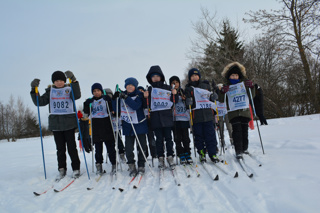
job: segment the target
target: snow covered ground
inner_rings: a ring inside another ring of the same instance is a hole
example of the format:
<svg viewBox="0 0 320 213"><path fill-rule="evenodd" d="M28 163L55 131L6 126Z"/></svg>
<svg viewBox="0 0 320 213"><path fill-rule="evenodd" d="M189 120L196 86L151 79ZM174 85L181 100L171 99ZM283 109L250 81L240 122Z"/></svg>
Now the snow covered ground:
<svg viewBox="0 0 320 213"><path fill-rule="evenodd" d="M247 157L246 162L253 171L254 175L250 180L233 159L233 150L229 147L225 156L228 165L221 164L222 167L231 173L238 171L240 176L236 178L223 174L210 165L210 171L214 174L219 173L220 181L213 181L199 164L200 177L196 177L196 173L190 170L191 177L187 178L181 166L177 167L178 175L182 186L176 186L169 169L165 171L164 190L159 190L158 168L151 168L156 177L152 177L151 173L147 168L146 175L138 189L133 189L132 185L128 186L128 171L120 172L117 187L126 187L123 192L113 188L109 176L110 164L105 164L103 168L107 170L107 175L103 176L93 190L87 191L89 184L82 152L80 154L82 176L63 192L57 193L51 189L45 194L38 197L33 194L34 191L41 192L52 183L57 174L55 145L52 137L44 137L44 146L47 176L47 180L44 179L40 139L36 138L19 140L15 142L0 141L0 212L103 212L257 212L261 213L266 212L319 212L320 206L320 133L320 114L315 115L268 120L269 126L260 126L265 152L265 156L262 153L257 129L250 131L250 151L263 163L262 167L257 166L256 162ZM86 154L87 161L91 177L94 181L95 176L92 172L92 161L91 154ZM69 168L68 177L73 173ZM70 169L70 161L68 157L68 165ZM60 187L55 184L54 188Z"/></svg>

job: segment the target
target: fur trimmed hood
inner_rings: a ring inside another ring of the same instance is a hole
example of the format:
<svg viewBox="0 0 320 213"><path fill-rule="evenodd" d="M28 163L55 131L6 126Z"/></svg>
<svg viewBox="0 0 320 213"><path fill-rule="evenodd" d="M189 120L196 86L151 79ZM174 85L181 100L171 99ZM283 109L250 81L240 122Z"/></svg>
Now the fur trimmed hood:
<svg viewBox="0 0 320 213"><path fill-rule="evenodd" d="M221 74L222 76L223 77L227 79L228 79L228 74L231 69L235 67L238 67L239 68L241 73L244 78L247 78L246 73L245 67L241 64L238 62L231 62L233 63L228 63L230 64L226 65ZM240 77L241 79L241 76Z"/></svg>

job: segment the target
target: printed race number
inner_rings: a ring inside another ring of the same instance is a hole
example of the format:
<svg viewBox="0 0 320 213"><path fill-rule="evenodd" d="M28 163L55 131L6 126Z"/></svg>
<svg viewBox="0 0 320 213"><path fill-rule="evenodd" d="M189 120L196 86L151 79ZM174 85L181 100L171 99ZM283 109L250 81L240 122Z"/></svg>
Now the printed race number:
<svg viewBox="0 0 320 213"><path fill-rule="evenodd" d="M245 95L240 95L242 96L237 96L233 98L233 102L237 103L240 102L244 102L245 100Z"/></svg>
<svg viewBox="0 0 320 213"><path fill-rule="evenodd" d="M54 109L64 109L64 108L68 109L69 108L67 100L66 102L62 101L60 102L53 102L53 105Z"/></svg>

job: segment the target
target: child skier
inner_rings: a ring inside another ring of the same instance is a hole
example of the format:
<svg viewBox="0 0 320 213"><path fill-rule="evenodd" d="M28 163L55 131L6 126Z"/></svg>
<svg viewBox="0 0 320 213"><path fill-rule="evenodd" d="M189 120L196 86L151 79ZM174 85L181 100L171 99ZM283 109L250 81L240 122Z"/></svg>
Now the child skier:
<svg viewBox="0 0 320 213"><path fill-rule="evenodd" d="M174 100L174 125L173 130L174 140L176 144L176 147L177 155L180 159L180 163L182 164L187 162L188 163L193 163L191 156L190 149L190 141L188 128L190 127L189 122L190 116L185 105L185 97L184 92L180 85L180 81L179 77L175 76L172 76L169 80L170 84L173 88L177 90L178 94L178 100Z"/></svg>
<svg viewBox="0 0 320 213"><path fill-rule="evenodd" d="M186 86L185 90L187 99L186 100L186 104L189 109L190 105L192 109L193 131L195 138L195 145L199 154L201 163L206 161L206 153L207 151L212 162L217 163L220 161L216 155L217 153L217 143L214 125L214 112L212 109L213 103L217 97L217 93L211 91L210 85L208 83L200 81L201 75L199 70L195 68L191 68L188 73L189 82Z"/></svg>
<svg viewBox="0 0 320 213"><path fill-rule="evenodd" d="M110 118L109 109L111 113L112 107L111 99L109 96L103 95L103 89L100 83L94 83L91 88L91 91L94 97L87 99L84 103L83 112L91 116L91 120L92 122L91 126L92 130L92 137L95 148L96 172L98 176L103 174L102 162L103 164L103 143L106 142L107 150L109 154L109 159L112 165L111 173L114 173L116 169L116 155L114 135L112 125ZM91 115L89 114L91 110Z"/></svg>
<svg viewBox="0 0 320 213"><path fill-rule="evenodd" d="M175 166L173 159L173 143L172 139L171 130L173 126L173 115L172 110L173 102L173 95L178 100L177 90L173 89L171 93L171 87L165 83L165 78L162 71L160 67L156 65L151 67L146 77L151 86L144 94L144 97L147 98L150 104L151 113L150 114L151 123L151 127L154 131L156 136L156 144L157 152L159 163L159 168L163 169L165 165L164 162L164 143L163 138L166 142L167 160L169 165L174 170Z"/></svg>
<svg viewBox="0 0 320 213"><path fill-rule="evenodd" d="M148 116L149 112L147 111L149 110L147 104L146 98L144 98L144 110L148 125L148 131L147 136L149 147L149 149L151 154L152 160L152 164L154 158L157 158L156 145L154 132L151 127L151 122L149 117ZM139 91L143 93L145 92L145 90L142 86L138 86ZM147 148L146 152L148 158L148 148ZM146 146L148 147L148 145Z"/></svg>
<svg viewBox="0 0 320 213"><path fill-rule="evenodd" d="M80 175L80 161L75 140L75 130L77 127L77 118L75 114L76 113L73 104L71 89L70 85L65 84L66 82L66 77L71 79L72 83L71 83L73 95L76 100L81 97L80 86L74 75L71 71L67 71L64 73L61 71L55 71L52 75L52 81L53 85L48 87L43 95L39 97L39 106L44 106L49 104L49 128L53 133L57 151L58 168L59 174L56 179L57 181L61 179L65 176L67 171L66 156L66 145L71 161L71 166L73 170L73 177L77 179ZM35 88L39 86L40 79L34 79L31 83L31 96L35 105L37 105L37 101L36 97Z"/></svg>
<svg viewBox="0 0 320 213"><path fill-rule="evenodd" d="M226 102L228 107L228 116L229 120L232 125L232 136L235 148L236 156L238 158L242 158L242 153L248 153L248 124L251 119L251 116L249 106L249 89L254 88L252 81L247 78L246 73L245 67L241 64L237 62L232 62L225 67L222 72L222 77L226 78L225 79L225 83L219 93L219 102ZM224 101L225 93L227 94L227 99ZM252 94L254 98L254 90L252 90Z"/></svg>
<svg viewBox="0 0 320 213"><path fill-rule="evenodd" d="M138 81L134 78L126 78L124 87L127 89L122 93L116 92L115 95L120 97L120 101L121 115L123 134L125 135L125 151L128 163L129 168L130 176L136 176L138 172L143 175L145 171L145 163L146 141L146 135L148 131L147 121L144 113L143 104L144 99L143 95L144 94L137 89L138 85ZM134 156L134 145L136 139L138 140L136 146L137 146L138 160L138 170L137 172ZM138 141L140 144L139 146Z"/></svg>

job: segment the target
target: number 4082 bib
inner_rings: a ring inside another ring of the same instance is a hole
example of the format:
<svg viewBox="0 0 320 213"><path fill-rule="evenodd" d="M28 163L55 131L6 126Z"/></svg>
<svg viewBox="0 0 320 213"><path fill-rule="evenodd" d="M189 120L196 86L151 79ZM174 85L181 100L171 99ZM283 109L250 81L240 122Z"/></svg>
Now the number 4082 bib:
<svg viewBox="0 0 320 213"><path fill-rule="evenodd" d="M58 88L53 88L52 86L50 94L50 114L58 114L56 115L63 114L70 114L74 113L73 102L71 98L70 97L71 89L70 87Z"/></svg>

